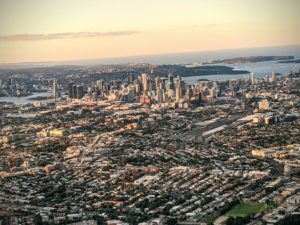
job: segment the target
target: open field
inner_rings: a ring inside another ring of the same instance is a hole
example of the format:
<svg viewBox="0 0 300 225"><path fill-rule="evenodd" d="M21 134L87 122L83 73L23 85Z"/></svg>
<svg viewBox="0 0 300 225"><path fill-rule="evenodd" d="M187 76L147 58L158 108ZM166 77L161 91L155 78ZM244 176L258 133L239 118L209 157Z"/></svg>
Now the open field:
<svg viewBox="0 0 300 225"><path fill-rule="evenodd" d="M235 217L245 217L254 214L258 213L265 210L267 208L267 204L263 203L255 203L247 202L243 202L235 206L229 211L225 214L228 216Z"/></svg>

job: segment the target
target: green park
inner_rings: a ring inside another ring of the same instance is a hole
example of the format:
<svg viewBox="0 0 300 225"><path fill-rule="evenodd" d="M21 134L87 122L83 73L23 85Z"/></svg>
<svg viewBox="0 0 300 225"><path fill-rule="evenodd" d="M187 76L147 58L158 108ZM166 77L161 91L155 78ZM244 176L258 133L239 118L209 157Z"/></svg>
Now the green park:
<svg viewBox="0 0 300 225"><path fill-rule="evenodd" d="M230 209L226 214L227 216L234 217L245 217L256 214L263 211L267 209L267 204L265 203L256 203L246 202L242 202Z"/></svg>

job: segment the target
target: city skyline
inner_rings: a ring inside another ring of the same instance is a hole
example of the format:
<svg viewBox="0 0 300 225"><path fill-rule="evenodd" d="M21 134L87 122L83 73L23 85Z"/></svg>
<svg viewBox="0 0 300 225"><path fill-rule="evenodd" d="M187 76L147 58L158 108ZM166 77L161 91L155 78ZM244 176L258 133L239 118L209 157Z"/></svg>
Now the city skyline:
<svg viewBox="0 0 300 225"><path fill-rule="evenodd" d="M122 1L115 0L111 1L100 1L88 0L83 5L81 1L50 1L52 2L30 0L19 2L1 0L0 28L0 63L11 63L29 61L51 61L76 60L100 58L123 57L141 55L171 53L195 51L212 51L226 49L230 49L299 44L300 31L296 29L299 18L297 11L300 2L295 0L283 1L279 0L271 1L238 1L234 0L226 1L171 1L167 0L162 2L156 1L149 2L132 0Z"/></svg>

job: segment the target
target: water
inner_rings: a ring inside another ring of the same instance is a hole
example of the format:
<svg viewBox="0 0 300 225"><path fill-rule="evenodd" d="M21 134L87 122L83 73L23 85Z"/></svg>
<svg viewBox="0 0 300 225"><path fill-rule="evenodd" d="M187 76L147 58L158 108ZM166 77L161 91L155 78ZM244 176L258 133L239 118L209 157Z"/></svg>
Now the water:
<svg viewBox="0 0 300 225"><path fill-rule="evenodd" d="M72 61L50 62L42 65L44 66L49 65L90 65L113 64L138 63L163 64L188 64L207 61L213 59L224 59L236 57L259 56L293 56L297 59L300 59L300 45L292 45L290 46L283 46L243 49L239 49L216 51L195 52L185 53L179 53L155 55L140 56L116 58L82 60ZM285 75L289 74L292 71L298 71L300 68L300 64L291 63L285 64L280 64L275 61L269 61L265 62L240 64L216 64L219 65L224 65L232 67L237 70L246 70L250 72L249 74L243 74L227 75L221 74L201 76L185 77L182 79L189 84L195 84L199 79L218 80L228 80L244 78L250 78L250 73L254 73L256 77L264 77L271 74L273 71ZM18 104L32 103L35 100L30 100L27 98L42 96L48 96L52 93L37 93L28 97L0 97L0 102L12 102Z"/></svg>
<svg viewBox="0 0 300 225"><path fill-rule="evenodd" d="M300 58L300 44L296 45L283 46L261 47L254 48L236 49L222 50L214 51L208 51L180 53L176 53L153 55L147 55L126 57L110 58L97 59L77 60L70 61L52 62L52 64L57 65L88 65L111 64L140 63L161 64L188 64L190 63L207 61L213 59L224 59L236 57L259 56L293 56L297 59ZM51 65L51 63L48 64Z"/></svg>
<svg viewBox="0 0 300 225"><path fill-rule="evenodd" d="M36 93L32 95L24 97L0 97L0 102L8 102L16 104L26 104L31 103L37 100L30 100L29 98L43 97L48 96L52 96L52 93L48 92L43 92L39 93ZM47 99L43 100L39 100L37 101L47 101Z"/></svg>
<svg viewBox="0 0 300 225"><path fill-rule="evenodd" d="M225 74L207 75L203 76L183 77L182 79L188 84L195 84L200 79L206 79L214 81L220 81L238 79L250 79L250 73L254 73L257 78L266 77L266 74L270 76L273 71L280 74L285 75L289 74L292 71L298 71L300 68L300 64L293 63L289 63L285 64L277 63L277 61L269 61L267 62L250 63L240 64L215 64L218 65L223 65L232 67L237 70L245 70L251 72L248 74L237 74L231 75ZM34 102L36 100L31 100L27 99L40 96L50 96L53 94L49 92L44 92L40 93L36 93L30 96L24 97L0 97L0 102L11 102L17 104L25 104ZM43 101L48 101L46 100L40 100Z"/></svg>
<svg viewBox="0 0 300 225"><path fill-rule="evenodd" d="M245 79L250 78L250 73L254 73L257 78L267 77L265 76L267 75L271 76L272 72L274 72L279 73L283 75L287 75L288 74L292 71L298 71L300 68L300 64L292 63L287 63L285 64L281 63L277 63L277 61L269 61L265 62L252 63L238 64L215 64L218 65L223 65L227 66L232 67L236 70L245 70L251 72L248 74L241 74L227 75L222 74L210 75L202 76L184 77L183 79L186 83L190 84L194 84L200 79L206 79L216 81L220 81L238 79Z"/></svg>
<svg viewBox="0 0 300 225"><path fill-rule="evenodd" d="M191 52L185 53L178 53L154 55L139 56L114 58L71 61L60 62L60 64L82 65L111 64L134 63L166 64L187 64L203 62L214 59L225 59L237 57L260 56L293 56L297 59L300 59L300 44L296 45L284 46L262 47L242 49L237 49L214 51ZM240 64L216 64L219 65L224 65L232 67L237 70L245 70L255 74L256 77L264 77L271 74L273 71L281 74L286 75L292 71L298 71L300 68L300 64L291 63L287 64L280 64L275 61L269 61L265 62L252 63ZM217 80L228 80L244 78L249 78L251 74L237 74L233 75L215 74L217 75L200 76L188 77L182 78L189 84L193 84L200 79Z"/></svg>

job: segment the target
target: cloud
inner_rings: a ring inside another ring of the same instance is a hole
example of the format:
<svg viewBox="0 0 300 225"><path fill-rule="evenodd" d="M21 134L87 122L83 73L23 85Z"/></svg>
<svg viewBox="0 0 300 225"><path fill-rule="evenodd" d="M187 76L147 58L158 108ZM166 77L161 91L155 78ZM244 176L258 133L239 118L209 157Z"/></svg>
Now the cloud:
<svg viewBox="0 0 300 225"><path fill-rule="evenodd" d="M46 40L59 39L82 38L103 37L113 37L120 36L133 35L139 33L138 31L132 30L123 30L125 31L121 31L101 32L67 32L63 33L43 34L25 34L5 35L0 36L0 41L29 41Z"/></svg>

